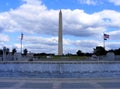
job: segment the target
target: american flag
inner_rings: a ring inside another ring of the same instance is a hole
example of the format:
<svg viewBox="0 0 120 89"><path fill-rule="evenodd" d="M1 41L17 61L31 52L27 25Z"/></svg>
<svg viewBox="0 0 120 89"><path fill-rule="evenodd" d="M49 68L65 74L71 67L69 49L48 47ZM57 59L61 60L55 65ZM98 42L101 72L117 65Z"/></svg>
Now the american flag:
<svg viewBox="0 0 120 89"><path fill-rule="evenodd" d="M104 34L104 40L110 39L109 38L109 34Z"/></svg>

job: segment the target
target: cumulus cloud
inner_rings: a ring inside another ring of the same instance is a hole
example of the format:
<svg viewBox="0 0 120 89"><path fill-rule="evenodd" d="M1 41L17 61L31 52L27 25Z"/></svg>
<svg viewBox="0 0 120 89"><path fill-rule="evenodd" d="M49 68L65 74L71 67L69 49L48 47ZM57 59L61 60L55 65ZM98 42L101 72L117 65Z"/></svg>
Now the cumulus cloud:
<svg viewBox="0 0 120 89"><path fill-rule="evenodd" d="M58 41L58 38L56 37L45 38L41 37L31 36L25 36L24 39L25 42L31 43L32 42L34 44L38 43L41 44L45 45L45 44L53 46L53 45L57 45Z"/></svg>
<svg viewBox="0 0 120 89"><path fill-rule="evenodd" d="M91 15L86 13L82 10L81 10L75 9L77 10L63 10L63 15L64 23L63 21L64 25L64 30L65 34L69 35L80 36L93 36L93 35L101 32L105 30L105 27L103 26L101 26L101 18L99 14L93 14Z"/></svg>
<svg viewBox="0 0 120 89"><path fill-rule="evenodd" d="M38 52L52 53L57 53L57 49L56 51L57 47L58 46L52 46L39 44L33 45L35 44L27 44L29 45L24 45L24 48L27 48L29 51L37 53Z"/></svg>
<svg viewBox="0 0 120 89"><path fill-rule="evenodd" d="M0 46L2 49L5 45L5 42L8 42L9 40L9 39L8 35L2 34L0 34L0 39L1 37L0 42Z"/></svg>
<svg viewBox="0 0 120 89"><path fill-rule="evenodd" d="M113 4L118 6L119 4L120 6L120 0L109 0L109 2L113 3Z"/></svg>
<svg viewBox="0 0 120 89"><path fill-rule="evenodd" d="M35 36L26 36L25 35L24 40L23 44L24 42L24 47L22 48L28 48L29 51L36 52L40 52L38 51L42 52L51 53L49 52L53 53L57 53L57 49L58 39L57 37L51 37L47 38ZM101 43L99 41L97 42L93 40L72 40L64 38L63 41L64 49L64 53L73 53L73 52L75 53L78 49L82 49L82 51L86 52L90 51L88 52L92 52L95 47ZM20 45L16 44L16 46L20 47Z"/></svg>
<svg viewBox="0 0 120 89"><path fill-rule="evenodd" d="M1 37L0 42L8 42L9 41L9 37L8 36L4 34L0 34L0 39Z"/></svg>
<svg viewBox="0 0 120 89"><path fill-rule="evenodd" d="M57 52L57 37L56 37L58 33L58 18L59 10L54 10L50 9L50 10L43 4L41 0L22 0L23 2L23 4L17 8L15 9L11 9L10 11L6 12L0 13L0 32L22 32L27 34L31 34L48 35L45 37L33 37L35 36L29 37L25 36L24 39L25 42L24 47L26 47L35 52L35 50L38 51L47 52L49 49L49 52ZM98 12L97 12L90 14L87 13L83 10L77 9L73 10L67 9L62 9L63 17L63 31L64 35L78 37L93 37L93 39L92 40L88 40L82 41L81 40L77 41L65 38L64 40L64 44L65 52L67 52L78 49L82 49L85 51L91 51L95 46L100 45L101 45L101 42L99 42L93 41L95 36L107 31L110 27L115 28L120 28L120 19L119 21L120 16L120 12L119 12L112 10L105 10ZM96 4L97 0L83 0L83 2L89 5L91 4L94 5ZM114 38L115 36L119 37L120 32L112 32L110 37ZM16 43L14 45L18 48L20 48L20 45ZM6 40L7 42L7 36L6 38L4 37ZM53 37L48 37L51 36ZM71 50L70 48L71 46Z"/></svg>
<svg viewBox="0 0 120 89"><path fill-rule="evenodd" d="M51 35L57 35L58 33L58 18L59 10L48 10L47 8L41 1L37 0L24 0L25 3L16 9L11 10L8 12L0 13L0 30L8 32L14 32L18 31L28 33L35 33ZM64 9L62 10L63 16L63 31L64 35L82 36L86 37L87 36L92 36L96 34L98 34L105 31L107 27L112 26L116 27L120 27L119 23L120 23L119 19L120 17L120 13L112 10L106 10L99 12L98 12L91 14L86 13L82 10L77 9L73 10L68 9ZM37 3L38 2L40 3ZM113 15L110 15L111 14Z"/></svg>
<svg viewBox="0 0 120 89"><path fill-rule="evenodd" d="M120 36L120 29L115 30L117 31L113 31L109 32L110 36L110 39L113 40L119 40Z"/></svg>
<svg viewBox="0 0 120 89"><path fill-rule="evenodd" d="M42 4L41 0L21 0L24 2L30 5L41 5Z"/></svg>
<svg viewBox="0 0 120 89"><path fill-rule="evenodd" d="M24 36L23 44L23 48L27 48L29 51L34 52L40 52L53 53L57 53L57 45L58 41L57 43L58 38L56 37L51 37L47 38L39 36L40 37L36 36ZM18 44L16 45L19 50L18 46L19 48L19 45Z"/></svg>
<svg viewBox="0 0 120 89"><path fill-rule="evenodd" d="M79 0L77 1L81 4L92 5L101 5L106 3L107 2L113 3L114 5L119 6L120 4L120 0Z"/></svg>
<svg viewBox="0 0 120 89"><path fill-rule="evenodd" d="M120 48L120 42L110 42L112 43L108 43L106 44L107 48L108 49L112 49L110 48L115 49L116 49Z"/></svg>
<svg viewBox="0 0 120 89"><path fill-rule="evenodd" d="M19 49L21 49L21 44L15 43L13 47Z"/></svg>
<svg viewBox="0 0 120 89"><path fill-rule="evenodd" d="M101 25L104 25L106 27L117 27L115 28L120 27L120 23L119 25L120 21L119 19L120 17L120 12L119 12L112 10L104 10L96 14L99 14L101 17L101 21L102 19Z"/></svg>
<svg viewBox="0 0 120 89"><path fill-rule="evenodd" d="M94 0L78 0L81 4L94 5L96 5L96 1Z"/></svg>
<svg viewBox="0 0 120 89"><path fill-rule="evenodd" d="M94 40L84 40L82 41L78 40L74 43L76 43L76 46L78 46L90 48L96 47L96 46L100 43Z"/></svg>

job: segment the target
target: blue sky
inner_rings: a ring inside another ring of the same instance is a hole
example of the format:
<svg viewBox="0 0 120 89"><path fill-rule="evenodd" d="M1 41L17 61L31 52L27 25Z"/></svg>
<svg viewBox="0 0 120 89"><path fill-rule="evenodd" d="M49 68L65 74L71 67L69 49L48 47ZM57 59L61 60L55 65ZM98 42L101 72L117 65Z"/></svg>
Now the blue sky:
<svg viewBox="0 0 120 89"><path fill-rule="evenodd" d="M29 52L42 52L53 53L57 54L57 44L58 37L57 39L58 29L58 16L60 8L62 10L63 18L63 25L64 41L63 39L64 47L64 53L76 53L77 50L81 50L84 52L93 52L93 48L97 46L103 46L103 33L106 33L110 35L110 37L106 42L106 48L107 50L120 48L120 40L119 42L120 34L120 0L1 0L0 3L0 38L1 36L0 43L0 48L4 47L5 46L11 49L12 51L12 48L16 48L19 53L20 49L20 39L21 31L24 35L23 42L23 48L27 48Z"/></svg>
<svg viewBox="0 0 120 89"><path fill-rule="evenodd" d="M101 0L103 1L99 0L53 0L48 3L48 0L43 0L43 2L46 6L47 5L48 8L51 9L62 9L60 8L65 9L72 9L70 10L78 9L82 9L86 12L88 13L92 13L100 11L105 9L109 9L113 10L120 11L119 6L113 5L113 3L112 3L107 0ZM87 1L93 1L96 3L94 4L90 3L92 4L87 4Z"/></svg>

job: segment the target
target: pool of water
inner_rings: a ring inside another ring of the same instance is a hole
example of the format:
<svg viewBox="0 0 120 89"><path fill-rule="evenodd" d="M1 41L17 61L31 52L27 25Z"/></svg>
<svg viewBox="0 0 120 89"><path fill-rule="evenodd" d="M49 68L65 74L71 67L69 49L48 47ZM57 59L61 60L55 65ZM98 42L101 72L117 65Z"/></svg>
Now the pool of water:
<svg viewBox="0 0 120 89"><path fill-rule="evenodd" d="M92 72L78 73L61 73L55 72L57 73L53 72L55 73L46 72L42 73L38 72L6 72L0 71L0 77L15 78L120 78L120 72Z"/></svg>
<svg viewBox="0 0 120 89"><path fill-rule="evenodd" d="M49 61L51 62L1 62L0 65L0 77L4 77L19 78L120 78L120 62L104 62L106 61L100 62L53 62Z"/></svg>

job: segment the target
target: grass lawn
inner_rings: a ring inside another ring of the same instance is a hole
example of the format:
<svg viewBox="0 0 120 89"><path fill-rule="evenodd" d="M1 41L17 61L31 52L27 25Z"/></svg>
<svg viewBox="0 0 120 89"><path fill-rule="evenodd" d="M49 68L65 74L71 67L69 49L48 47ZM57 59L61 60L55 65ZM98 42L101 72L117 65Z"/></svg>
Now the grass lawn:
<svg viewBox="0 0 120 89"><path fill-rule="evenodd" d="M77 61L75 60L79 61L88 59L88 57L86 56L75 56L77 55L71 56L60 56L56 55L54 56L46 56L48 57L44 56L38 57L37 56L38 60L43 60L56 61Z"/></svg>

